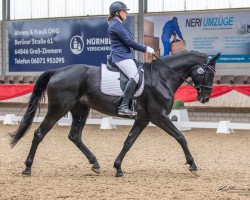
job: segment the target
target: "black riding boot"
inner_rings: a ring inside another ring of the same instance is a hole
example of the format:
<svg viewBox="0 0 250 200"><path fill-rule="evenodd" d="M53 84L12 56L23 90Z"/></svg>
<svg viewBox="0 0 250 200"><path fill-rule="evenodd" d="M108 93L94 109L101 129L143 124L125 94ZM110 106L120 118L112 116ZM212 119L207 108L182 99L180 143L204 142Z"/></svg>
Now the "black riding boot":
<svg viewBox="0 0 250 200"><path fill-rule="evenodd" d="M120 106L119 105L118 114L121 115L128 115L130 116L134 114L135 116L136 114L137 113L133 113L133 111L129 109L129 103L135 92L137 84L134 79L130 78L126 86L124 91L124 95L123 100Z"/></svg>

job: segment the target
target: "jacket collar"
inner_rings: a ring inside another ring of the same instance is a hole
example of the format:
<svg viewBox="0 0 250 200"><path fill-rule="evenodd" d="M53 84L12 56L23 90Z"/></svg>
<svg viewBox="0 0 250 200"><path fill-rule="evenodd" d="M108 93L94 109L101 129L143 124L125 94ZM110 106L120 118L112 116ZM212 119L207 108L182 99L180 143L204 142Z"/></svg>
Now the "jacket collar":
<svg viewBox="0 0 250 200"><path fill-rule="evenodd" d="M116 20L120 22L121 23L123 23L119 17L114 17L113 20Z"/></svg>

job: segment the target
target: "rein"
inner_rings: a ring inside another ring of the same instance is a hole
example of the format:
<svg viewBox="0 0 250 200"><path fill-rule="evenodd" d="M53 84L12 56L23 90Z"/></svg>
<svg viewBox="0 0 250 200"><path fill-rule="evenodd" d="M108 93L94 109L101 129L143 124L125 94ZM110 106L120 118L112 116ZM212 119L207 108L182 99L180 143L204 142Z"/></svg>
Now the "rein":
<svg viewBox="0 0 250 200"><path fill-rule="evenodd" d="M196 89L198 88L195 86L189 81L182 76L177 72L170 67L165 63L157 56L155 54L151 54L164 65L178 76L185 82L189 85L195 88ZM153 86L155 86L154 84Z"/></svg>

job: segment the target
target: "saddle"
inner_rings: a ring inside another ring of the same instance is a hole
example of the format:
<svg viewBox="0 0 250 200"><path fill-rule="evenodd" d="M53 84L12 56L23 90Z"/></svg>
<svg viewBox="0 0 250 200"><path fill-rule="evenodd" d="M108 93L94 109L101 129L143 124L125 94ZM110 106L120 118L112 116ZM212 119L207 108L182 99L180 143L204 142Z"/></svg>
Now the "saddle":
<svg viewBox="0 0 250 200"><path fill-rule="evenodd" d="M124 91L125 87L129 80L129 79L119 68L113 61L112 63L112 60L110 56L107 56L107 68L109 71L118 72L120 73L120 83L122 91ZM139 81L137 85L137 90L141 84L142 68L143 63L140 62L134 59L135 64L136 64L139 75Z"/></svg>
<svg viewBox="0 0 250 200"><path fill-rule="evenodd" d="M108 56L107 59L107 64L102 64L101 69L102 67L101 82L101 92L104 94L112 96L120 96L120 97L124 95L124 90L129 80L129 79L119 68L115 63L113 63L110 56ZM134 96L137 97L143 92L144 86L144 71L142 67L143 63L142 63L138 61L134 60L136 64L139 75L139 81L137 87L136 92Z"/></svg>

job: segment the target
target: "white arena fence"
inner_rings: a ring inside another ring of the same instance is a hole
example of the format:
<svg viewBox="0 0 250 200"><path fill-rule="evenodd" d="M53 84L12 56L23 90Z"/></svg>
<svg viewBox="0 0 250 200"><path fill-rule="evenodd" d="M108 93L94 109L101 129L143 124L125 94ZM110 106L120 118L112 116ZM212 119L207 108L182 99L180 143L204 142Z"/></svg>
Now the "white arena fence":
<svg viewBox="0 0 250 200"><path fill-rule="evenodd" d="M233 133L235 129L242 130L250 130L250 124L248 123L233 123L229 121L211 122L190 122L188 116L187 109L182 109L184 110L172 110L172 111L169 116L177 128L181 131L185 131L190 130L193 128L206 128L217 129L216 133L221 133L228 134ZM129 126L133 125L134 121L135 120L125 119L114 119L111 117L105 117L101 119L95 118L90 118L92 117L88 118L86 124L95 125L100 125L101 130L102 129L115 129L117 125L118 126ZM10 124L15 125L22 120L22 116L16 116L13 114L8 114L4 116L0 116L0 121L4 124ZM72 119L70 113L68 113L65 117L61 118L58 122L58 125L65 126L70 126L72 121ZM37 122L40 123L45 118L43 117L35 117L33 122ZM148 126L154 126L151 122Z"/></svg>

